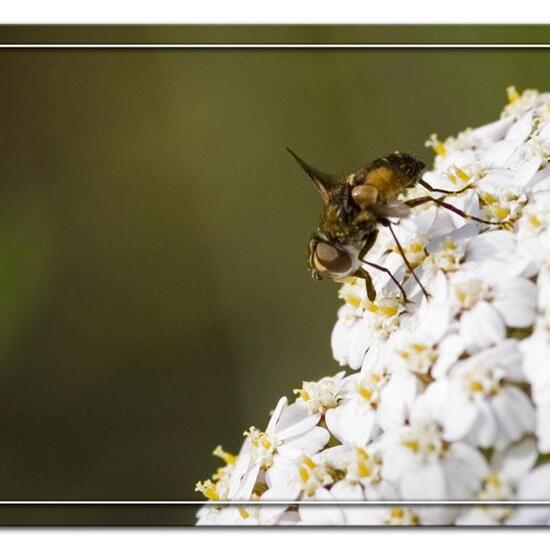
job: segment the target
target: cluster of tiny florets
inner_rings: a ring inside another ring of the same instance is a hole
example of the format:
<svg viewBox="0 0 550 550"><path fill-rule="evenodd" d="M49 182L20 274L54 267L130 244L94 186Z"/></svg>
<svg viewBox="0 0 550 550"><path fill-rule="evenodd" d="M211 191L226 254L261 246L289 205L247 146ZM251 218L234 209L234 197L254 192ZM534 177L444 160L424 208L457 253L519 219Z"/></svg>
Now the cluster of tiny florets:
<svg viewBox="0 0 550 550"><path fill-rule="evenodd" d="M433 193L464 212L494 223L490 225L468 220L435 204L417 209L394 226L408 260L431 297L427 300L415 279L410 276L390 234L383 228L369 258L402 280L409 299L406 303L392 279L383 271L371 271L378 297L370 302L362 281L351 277L338 289L342 302L331 340L334 357L343 370L320 380L303 382L292 404L284 396L278 402L265 429L249 428L238 457L217 448L215 454L226 462L211 479L196 485L210 502L199 511L199 524L329 525L550 524L550 506L518 506L489 504L485 501L550 500L550 212L550 95L508 88L508 104L497 121L441 141L433 134L427 143L436 153L433 169L422 176L433 188L449 190L455 194ZM478 506L393 506L371 503L385 501L480 501ZM331 505L311 506L317 500L330 501ZM236 500L250 504L215 504ZM372 504L348 505L368 501Z"/></svg>

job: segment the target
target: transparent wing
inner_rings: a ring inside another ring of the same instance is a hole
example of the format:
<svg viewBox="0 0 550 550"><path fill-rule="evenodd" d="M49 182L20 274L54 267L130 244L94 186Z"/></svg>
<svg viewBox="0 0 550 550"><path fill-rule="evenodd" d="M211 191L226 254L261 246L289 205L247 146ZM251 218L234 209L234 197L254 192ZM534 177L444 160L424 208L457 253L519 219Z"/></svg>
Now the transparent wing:
<svg viewBox="0 0 550 550"><path fill-rule="evenodd" d="M377 217L405 218L409 216L412 209L402 201L396 200L383 204L375 204L369 208Z"/></svg>

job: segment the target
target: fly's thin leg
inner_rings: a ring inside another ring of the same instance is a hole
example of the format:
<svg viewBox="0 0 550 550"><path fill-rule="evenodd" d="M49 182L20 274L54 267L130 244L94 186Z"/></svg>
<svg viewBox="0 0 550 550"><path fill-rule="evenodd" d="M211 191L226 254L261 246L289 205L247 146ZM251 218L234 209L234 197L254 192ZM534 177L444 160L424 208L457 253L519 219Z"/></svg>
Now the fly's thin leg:
<svg viewBox="0 0 550 550"><path fill-rule="evenodd" d="M405 204L411 208L413 208L434 200L435 200L433 197L429 196L422 196L424 197L419 197L412 199L411 199L404 201Z"/></svg>
<svg viewBox="0 0 550 550"><path fill-rule="evenodd" d="M481 219L481 218L468 214L453 205L449 204L440 199L435 198L430 196L420 197L403 202L408 206L412 208L431 201L448 210L462 217L462 218L472 220L481 223L489 225L493 225L502 226L502 222L495 222Z"/></svg>
<svg viewBox="0 0 550 550"><path fill-rule="evenodd" d="M371 277L369 273L365 270L360 268L355 272L354 276L361 278L365 281L366 290L368 299L373 303L376 298L376 291Z"/></svg>
<svg viewBox="0 0 550 550"><path fill-rule="evenodd" d="M359 253L359 258L361 261L364 257L373 246L376 240L378 235L378 229L373 229L367 236L365 241Z"/></svg>
<svg viewBox="0 0 550 550"><path fill-rule="evenodd" d="M372 279L370 275L367 271L360 268L355 274L355 276L362 278L365 282L367 294L368 297L371 302L375 300L376 296L376 291ZM378 234L378 229L373 229L367 236L365 242L362 247L359 253L359 259L362 260L365 255L371 249L375 242Z"/></svg>
<svg viewBox="0 0 550 550"><path fill-rule="evenodd" d="M417 183L426 189L431 192L437 192L449 195L457 195L471 188L472 184L467 185L461 189L456 191L451 191L439 188L434 188L423 179L419 179Z"/></svg>
<svg viewBox="0 0 550 550"><path fill-rule="evenodd" d="M405 290L389 269L386 268L378 264L365 260L364 257L374 244L378 234L378 230L374 229L368 236L363 246L360 251L359 256L362 262L374 268L384 272L388 275L397 286L402 294L406 304L408 300ZM367 294L369 290L368 283L372 284L372 280L367 272L363 270L359 270L368 275L368 282L366 277L363 276L367 285ZM375 298L376 294L374 294L374 298L368 298L372 300Z"/></svg>
<svg viewBox="0 0 550 550"><path fill-rule="evenodd" d="M379 220L384 226L388 227L396 244L400 254L404 261L406 266L413 277L420 287L425 297L429 299L430 295L420 281L410 263L393 229L391 222L387 218L383 218Z"/></svg>
<svg viewBox="0 0 550 550"><path fill-rule="evenodd" d="M363 262L372 267L378 270L385 272L391 279L396 285L399 289L403 296L403 299L405 303L409 302L407 295L403 287L396 278L391 272L390 270L385 267L375 263L369 261L363 260Z"/></svg>

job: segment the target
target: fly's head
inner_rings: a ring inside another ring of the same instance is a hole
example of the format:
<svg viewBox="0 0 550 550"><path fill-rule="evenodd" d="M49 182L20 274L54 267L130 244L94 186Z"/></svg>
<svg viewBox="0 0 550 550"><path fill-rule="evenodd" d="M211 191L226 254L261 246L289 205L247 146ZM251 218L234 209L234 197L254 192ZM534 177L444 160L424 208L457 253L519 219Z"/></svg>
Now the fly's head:
<svg viewBox="0 0 550 550"><path fill-rule="evenodd" d="M344 177L333 176L323 173L307 164L290 150L293 156L309 176L316 186L323 201L323 209L318 227L312 236L309 245L308 263L312 277L318 280L326 276L336 281L340 281L352 275L360 268L359 253L366 236L376 226L376 218L374 214L364 210L361 203L367 200L363 195L358 195L355 183L355 175Z"/></svg>

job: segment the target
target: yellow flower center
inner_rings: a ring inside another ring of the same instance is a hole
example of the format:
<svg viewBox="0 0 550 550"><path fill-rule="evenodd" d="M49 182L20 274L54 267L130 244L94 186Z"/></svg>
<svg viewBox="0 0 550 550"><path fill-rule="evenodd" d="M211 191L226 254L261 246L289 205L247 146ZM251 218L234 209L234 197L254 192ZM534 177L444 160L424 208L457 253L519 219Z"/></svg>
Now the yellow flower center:
<svg viewBox="0 0 550 550"><path fill-rule="evenodd" d="M518 100L521 96L521 95L517 90L515 86L511 86L506 89L508 102L511 104Z"/></svg>
<svg viewBox="0 0 550 550"><path fill-rule="evenodd" d="M435 153L439 156L444 156L447 152L445 144L438 139L436 134L432 134L429 140L424 144L428 147L431 147Z"/></svg>
<svg viewBox="0 0 550 550"><path fill-rule="evenodd" d="M470 281L459 282L454 285L454 291L457 299L463 309L470 309L487 296L488 290L485 284L479 280L468 280Z"/></svg>
<svg viewBox="0 0 550 550"><path fill-rule="evenodd" d="M226 462L226 464L233 464L236 462L237 456L223 450L223 449L219 444L214 450L212 454L215 456L220 458Z"/></svg>
<svg viewBox="0 0 550 550"><path fill-rule="evenodd" d="M195 491L200 492L209 500L219 500L219 496L216 484L209 480L202 482L198 482L195 487Z"/></svg>
<svg viewBox="0 0 550 550"><path fill-rule="evenodd" d="M388 379L386 374L375 373L370 373L370 375L359 382L356 387L357 392L361 397L367 401L369 406L373 408L377 407L380 400L380 395L382 390Z"/></svg>
<svg viewBox="0 0 550 550"><path fill-rule="evenodd" d="M386 517L383 521L384 524L389 525L420 525L420 520L419 516L415 513L409 510L405 510L401 508L391 508Z"/></svg>
<svg viewBox="0 0 550 550"><path fill-rule="evenodd" d="M476 392L481 392L483 391L483 387L482 383L476 380L472 380L471 382L470 380L470 387L471 391Z"/></svg>
<svg viewBox="0 0 550 550"><path fill-rule="evenodd" d="M398 306L393 304L389 302L382 302L378 304L371 302L366 305L366 309L370 312L376 314L380 314L386 317L391 317L396 315L398 311Z"/></svg>
<svg viewBox="0 0 550 550"><path fill-rule="evenodd" d="M298 467L298 472L302 487L306 495L311 496L314 494L317 488L334 482L330 474L323 463L318 464L310 456L304 456L300 461Z"/></svg>
<svg viewBox="0 0 550 550"><path fill-rule="evenodd" d="M341 378L344 373L340 373L333 377L325 377L317 382L311 381L303 381L302 388L293 390L294 394L298 395L298 399L301 399L306 405L310 414L323 413L328 409L337 406L341 398L340 389Z"/></svg>
<svg viewBox="0 0 550 550"><path fill-rule="evenodd" d="M458 166L455 166L449 170L447 176L450 181L455 184L461 183L461 185L467 183L471 180L472 176L467 172Z"/></svg>
<svg viewBox="0 0 550 550"><path fill-rule="evenodd" d="M243 435L248 436L251 445L254 451L254 459L260 464L262 468L267 468L271 466L274 454L276 453L277 449L281 442L272 438L265 432L263 432L252 426L247 431L243 432Z"/></svg>
<svg viewBox="0 0 550 550"><path fill-rule="evenodd" d="M536 215L532 215L530 216L529 216L528 220L532 227L536 228L534 229L539 229L543 224L542 220L537 216Z"/></svg>

